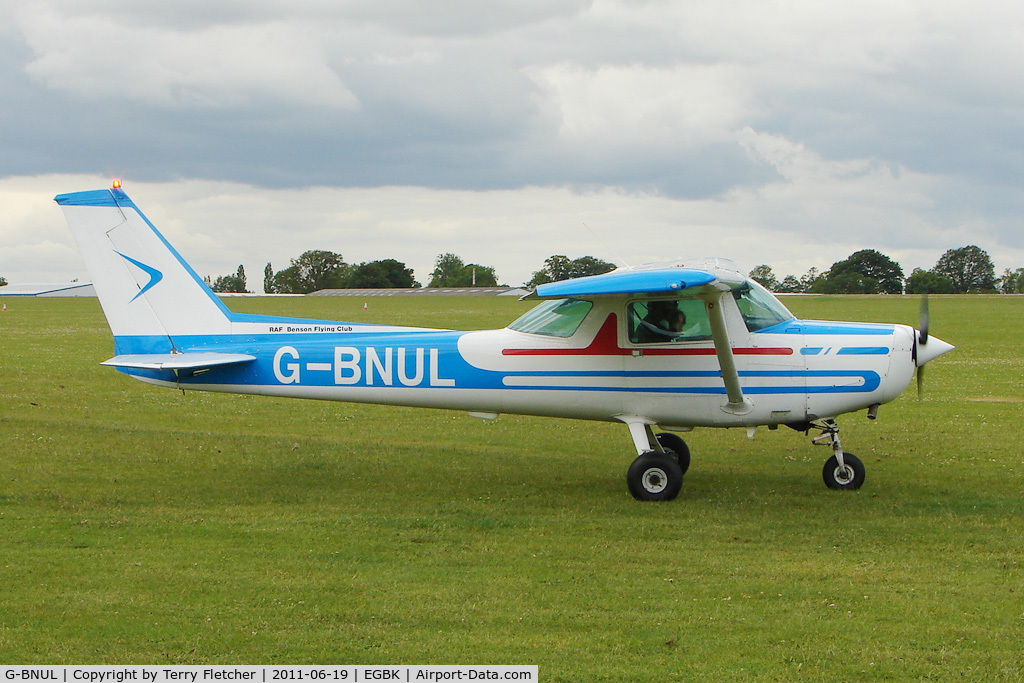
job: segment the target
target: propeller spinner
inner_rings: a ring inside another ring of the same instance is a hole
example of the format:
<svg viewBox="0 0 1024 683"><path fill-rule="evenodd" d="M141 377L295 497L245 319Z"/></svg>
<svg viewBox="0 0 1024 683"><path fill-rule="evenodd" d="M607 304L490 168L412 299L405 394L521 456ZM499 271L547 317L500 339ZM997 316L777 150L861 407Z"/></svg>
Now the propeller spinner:
<svg viewBox="0 0 1024 683"><path fill-rule="evenodd" d="M956 347L940 339L929 337L930 318L929 305L927 294L922 297L919 319L918 333L915 338L913 357L917 368L917 379L918 395L920 400L923 391L924 373L924 367L926 363L946 353Z"/></svg>

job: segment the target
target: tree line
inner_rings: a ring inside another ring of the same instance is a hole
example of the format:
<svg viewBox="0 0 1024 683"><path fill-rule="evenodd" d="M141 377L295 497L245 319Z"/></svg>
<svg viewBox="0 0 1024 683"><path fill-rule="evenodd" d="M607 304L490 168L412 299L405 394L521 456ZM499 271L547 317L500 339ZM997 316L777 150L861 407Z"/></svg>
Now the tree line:
<svg viewBox="0 0 1024 683"><path fill-rule="evenodd" d="M269 261L264 269L263 292L268 293L303 294L326 289L412 288L422 287L405 263L392 259L375 260L356 264L347 264L340 253L324 250L310 250L291 260L289 266L276 272ZM454 253L439 254L428 287L498 286L494 268L465 262ZM241 264L235 274L218 277L213 281L207 276L207 282L215 292L249 292L244 270Z"/></svg>
<svg viewBox="0 0 1024 683"><path fill-rule="evenodd" d="M340 253L324 250L310 250L291 260L289 266L277 272L268 261L264 270L263 289L265 293L285 293L302 294L325 289L404 288L418 288L422 285L415 279L413 271L400 261L388 259L352 264L346 263ZM435 288L454 287L499 287L495 268L474 263L467 263L458 255L449 252L438 255L427 286ZM615 268L614 264L589 256L571 259L564 255L554 255L545 260L543 267L534 273L528 286L607 272ZM204 279L216 293L243 293L249 291L244 267L240 264L236 272L213 279L209 276Z"/></svg>
<svg viewBox="0 0 1024 683"><path fill-rule="evenodd" d="M947 250L930 270L916 268L905 278L902 267L887 256L873 249L861 250L834 264L825 273L812 268L802 276L786 275L780 282L769 265L759 265L749 272L749 276L773 292L783 293L862 294L888 293L892 294L957 293L1024 293L1024 269L1006 269L1000 279L996 277L993 263L988 253L974 244L959 248Z"/></svg>
<svg viewBox="0 0 1024 683"><path fill-rule="evenodd" d="M324 250L310 250L292 260L288 267L275 273L271 263L267 262L264 272L264 293L305 293L325 289L380 288L411 288L420 286L414 277L413 271L402 262L392 259L377 260L350 265L344 261L341 254Z"/></svg>
<svg viewBox="0 0 1024 683"><path fill-rule="evenodd" d="M340 254L323 250L309 250L293 260L287 268L275 272L269 261L264 270L264 293L307 293L323 289L395 287L420 287L413 277L413 272L401 262L391 259L352 264L345 263ZM234 274L220 276L213 280L208 276L204 279L213 291L220 293L244 293L250 291L243 265L239 266Z"/></svg>

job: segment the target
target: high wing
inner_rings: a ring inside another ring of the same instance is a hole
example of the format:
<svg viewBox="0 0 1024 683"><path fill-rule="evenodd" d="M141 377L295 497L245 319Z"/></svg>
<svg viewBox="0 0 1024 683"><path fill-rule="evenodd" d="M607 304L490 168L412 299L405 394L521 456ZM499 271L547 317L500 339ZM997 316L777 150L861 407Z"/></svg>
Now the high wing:
<svg viewBox="0 0 1024 683"><path fill-rule="evenodd" d="M588 297L604 295L629 294L672 294L687 289L709 285L719 280L719 276L712 271L681 268L665 268L661 269L622 269L604 274L538 285L535 296L539 298L570 297Z"/></svg>
<svg viewBox="0 0 1024 683"><path fill-rule="evenodd" d="M731 290L729 283L744 281L743 275L731 271L674 267L620 269L609 273L539 285L534 295L538 298L589 298L607 295L670 295L690 290L702 299L708 315L713 341L728 399L721 408L727 412L740 415L750 412L752 405L743 393L736 366L721 301Z"/></svg>

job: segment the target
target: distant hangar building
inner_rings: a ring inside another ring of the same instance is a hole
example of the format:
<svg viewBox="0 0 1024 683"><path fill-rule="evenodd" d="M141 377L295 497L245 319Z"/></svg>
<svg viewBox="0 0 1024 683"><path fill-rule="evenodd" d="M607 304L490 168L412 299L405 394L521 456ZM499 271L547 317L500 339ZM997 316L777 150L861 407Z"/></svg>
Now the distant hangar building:
<svg viewBox="0 0 1024 683"><path fill-rule="evenodd" d="M435 288L425 287L423 288L388 288L366 289L329 289L319 290L308 295L313 296L360 297L401 296L511 296L520 297L528 294L530 290L523 288L497 287L447 287Z"/></svg>
<svg viewBox="0 0 1024 683"><path fill-rule="evenodd" d="M451 287L449 288L407 288L367 289L337 289L319 290L306 296L370 297L393 296L512 296L521 297L531 291L524 288L496 287ZM91 283L70 282L51 284L11 284L0 287L0 297L12 296L58 297L96 297L96 291ZM265 296L261 293L249 294L223 294L219 296Z"/></svg>
<svg viewBox="0 0 1024 683"><path fill-rule="evenodd" d="M17 296L52 297L96 297L96 293L92 283L70 282L69 283L43 284L10 284L0 287L0 297Z"/></svg>

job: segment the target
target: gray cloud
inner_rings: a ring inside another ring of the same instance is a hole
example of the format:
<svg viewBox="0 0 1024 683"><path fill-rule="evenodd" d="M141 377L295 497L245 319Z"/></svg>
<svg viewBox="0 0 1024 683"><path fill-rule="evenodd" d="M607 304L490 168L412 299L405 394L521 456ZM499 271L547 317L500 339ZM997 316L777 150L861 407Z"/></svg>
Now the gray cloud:
<svg viewBox="0 0 1024 683"><path fill-rule="evenodd" d="M500 192L534 187L567 188L582 196L604 196L605 190L667 200L699 215L702 226L788 235L790 249L820 249L823 232L837 247L898 249L915 259L960 244L967 225L994 251L1014 255L1021 247L1022 106L1024 98L1024 11L1011 3L992 3L983 10L942 3L696 2L502 0L494 3L385 1L163 3L122 0L55 0L32 4L0 0L6 22L0 28L0 83L6 98L0 113L0 178L58 173L106 174L154 184L199 179L280 190L314 187L363 188L414 186L443 191ZM666 219L644 213L639 202L631 222Z"/></svg>

